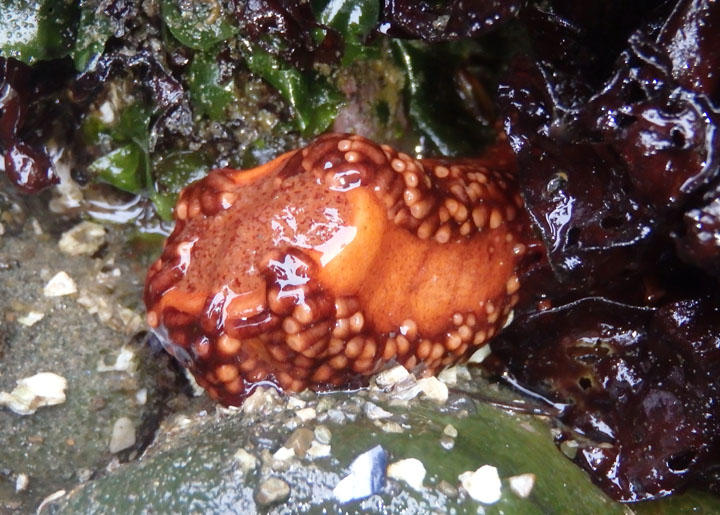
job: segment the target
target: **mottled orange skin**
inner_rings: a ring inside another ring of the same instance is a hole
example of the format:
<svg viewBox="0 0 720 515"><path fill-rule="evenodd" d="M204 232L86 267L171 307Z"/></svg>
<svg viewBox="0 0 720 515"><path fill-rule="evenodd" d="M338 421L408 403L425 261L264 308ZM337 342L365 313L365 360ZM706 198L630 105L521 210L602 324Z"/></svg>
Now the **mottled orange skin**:
<svg viewBox="0 0 720 515"><path fill-rule="evenodd" d="M145 295L149 323L170 353L183 362L213 397L229 405L239 405L257 383L268 382L287 390L326 389L355 385L392 361L428 374L463 359L488 341L506 322L518 298L519 281L516 274L529 242L528 225L515 184L513 156L503 141L479 159L416 159L358 136L331 134L320 137L304 149L293 151L250 171L219 169L184 189L175 208L176 227L147 275Z"/></svg>

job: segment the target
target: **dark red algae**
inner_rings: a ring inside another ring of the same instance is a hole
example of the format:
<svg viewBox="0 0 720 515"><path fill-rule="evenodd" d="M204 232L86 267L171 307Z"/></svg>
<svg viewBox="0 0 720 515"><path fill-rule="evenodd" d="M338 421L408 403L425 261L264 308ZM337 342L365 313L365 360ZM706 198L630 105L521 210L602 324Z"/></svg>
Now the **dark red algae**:
<svg viewBox="0 0 720 515"><path fill-rule="evenodd" d="M509 371L518 383L565 407L558 418L568 428L559 440L575 440L579 445L575 461L589 472L598 484L613 497L623 501L637 501L661 497L692 484L704 484L716 489L720 485L714 473L720 466L720 390L717 379L720 368L720 335L717 322L720 311L704 298L670 302L659 308L635 307L598 298L587 298L538 313L511 327L492 342L493 355L487 366L496 366L501 373Z"/></svg>
<svg viewBox="0 0 720 515"><path fill-rule="evenodd" d="M24 193L36 193L49 186L58 182L46 150L41 142L43 138L38 137L36 123L32 111L34 102L43 97L52 87L52 81L42 80L43 66L33 68L13 59L0 57L0 146L4 159L4 169L8 178Z"/></svg>
<svg viewBox="0 0 720 515"><path fill-rule="evenodd" d="M720 140L720 91L717 72L720 67L720 3L707 0L683 0L675 2L643 2L643 8L627 10L624 2L551 2L551 9L526 8L521 14L533 51L519 54L512 62L498 90L508 138L518 158L518 181L533 225L545 244L548 254L522 277L524 295L516 308L515 323L492 342L493 355L485 364L493 372L566 407L558 417L563 431L560 440L573 439L580 445L575 459L612 498L627 502L655 499L695 486L720 493Z"/></svg>

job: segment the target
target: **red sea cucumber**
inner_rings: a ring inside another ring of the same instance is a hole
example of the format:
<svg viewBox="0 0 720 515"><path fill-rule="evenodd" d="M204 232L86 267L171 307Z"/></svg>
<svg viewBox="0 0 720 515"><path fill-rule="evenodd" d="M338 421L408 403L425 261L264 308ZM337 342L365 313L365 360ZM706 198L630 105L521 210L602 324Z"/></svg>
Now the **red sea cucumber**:
<svg viewBox="0 0 720 515"><path fill-rule="evenodd" d="M530 240L527 220L514 180L514 157L503 140L479 159L417 159L355 135L327 134L304 148L286 153L271 162L249 171L218 169L184 189L175 208L176 225L160 257L149 270L144 291L148 322L170 353L187 366L211 396L230 406L240 404L258 382L269 382L289 391L338 388L356 383L394 360L410 369L433 372L461 360L486 343L507 322L518 299L518 268Z"/></svg>

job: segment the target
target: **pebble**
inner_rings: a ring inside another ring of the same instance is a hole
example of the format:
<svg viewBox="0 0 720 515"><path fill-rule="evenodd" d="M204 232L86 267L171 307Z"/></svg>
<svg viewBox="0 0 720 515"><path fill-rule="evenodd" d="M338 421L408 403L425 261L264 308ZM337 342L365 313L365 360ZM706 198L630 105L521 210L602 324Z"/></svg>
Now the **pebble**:
<svg viewBox="0 0 720 515"><path fill-rule="evenodd" d="M443 449L448 450L448 451L453 449L455 444L455 439L446 435L443 435L440 439L440 444Z"/></svg>
<svg viewBox="0 0 720 515"><path fill-rule="evenodd" d="M536 476L531 473L525 473L508 478L510 488L515 494L524 499L528 497L532 491L534 487Z"/></svg>
<svg viewBox="0 0 720 515"><path fill-rule="evenodd" d="M285 442L284 447L288 448L293 450L296 456L303 457L312 444L314 437L314 433L312 430L303 427L295 430Z"/></svg>
<svg viewBox="0 0 720 515"><path fill-rule="evenodd" d="M391 402L400 405L406 406L408 401L412 400L422 392L422 388L415 379L414 376L410 376L407 380L395 385L391 391Z"/></svg>
<svg viewBox="0 0 720 515"><path fill-rule="evenodd" d="M92 470L88 468L81 468L76 471L76 475L78 482L83 483L89 481L93 474L93 470Z"/></svg>
<svg viewBox="0 0 720 515"><path fill-rule="evenodd" d="M313 441L309 449L307 450L306 455L308 458L313 459L331 456L331 446L327 444L323 444L316 441Z"/></svg>
<svg viewBox="0 0 720 515"><path fill-rule="evenodd" d="M324 425L317 425L314 430L314 436L317 441L321 444L330 444L332 436L331 430Z"/></svg>
<svg viewBox="0 0 720 515"><path fill-rule="evenodd" d="M39 514L43 513L43 511L47 506L66 495L67 491L63 489L55 492L45 497L42 501L37 508L36 513Z"/></svg>
<svg viewBox="0 0 720 515"><path fill-rule="evenodd" d="M456 369L457 379L460 381L468 381L472 380L472 375L466 365L462 364L455 367Z"/></svg>
<svg viewBox="0 0 720 515"><path fill-rule="evenodd" d="M273 459L279 461L284 461L289 459L295 457L295 450L284 446L282 446L272 455Z"/></svg>
<svg viewBox="0 0 720 515"><path fill-rule="evenodd" d="M474 471L466 471L458 476L462 486L473 499L484 504L493 504L500 500L502 484L497 471L497 468L489 465L484 465Z"/></svg>
<svg viewBox="0 0 720 515"><path fill-rule="evenodd" d="M95 254L105 242L106 232L103 226L89 221L84 221L62 234L58 244L61 251L66 254L75 256L82 255L90 255Z"/></svg>
<svg viewBox="0 0 720 515"><path fill-rule="evenodd" d="M468 363L482 363L491 353L491 348L489 344L487 344L475 351L468 360Z"/></svg>
<svg viewBox="0 0 720 515"><path fill-rule="evenodd" d="M439 491L448 497L453 497L451 498L457 497L458 493L458 489L452 484L445 480L441 480L437 486L438 491Z"/></svg>
<svg viewBox="0 0 720 515"><path fill-rule="evenodd" d="M445 369L441 371L438 375L438 379L447 385L453 386L457 384L458 379L457 374L457 367L453 366Z"/></svg>
<svg viewBox="0 0 720 515"><path fill-rule="evenodd" d="M132 421L127 417L121 417L116 420L113 426L109 447L110 452L114 454L131 447L135 444L136 439L135 428Z"/></svg>
<svg viewBox="0 0 720 515"><path fill-rule="evenodd" d="M409 378L410 374L402 365L399 365L379 373L375 378L375 382L378 387L383 389L388 388Z"/></svg>
<svg viewBox="0 0 720 515"><path fill-rule="evenodd" d="M45 286L43 290L44 297L52 297L63 296L73 294L77 292L77 287L73 279L65 272L61 271L54 275Z"/></svg>
<svg viewBox="0 0 720 515"><path fill-rule="evenodd" d="M408 458L390 464L387 469L387 476L394 479L401 480L405 482L414 489L419 491L423 489L423 481L426 474L426 470L422 462L415 458Z"/></svg>
<svg viewBox="0 0 720 515"><path fill-rule="evenodd" d="M502 328L503 329L507 328L513 321L514 319L514 310L511 310L508 315L506 320Z"/></svg>
<svg viewBox="0 0 720 515"><path fill-rule="evenodd" d="M567 457L572 460L576 457L578 449L578 442L574 440L565 440L561 442L560 447L561 452Z"/></svg>
<svg viewBox="0 0 720 515"><path fill-rule="evenodd" d="M327 412L328 419L335 424L339 425L343 423L346 417L345 413L341 410L336 408L330 408Z"/></svg>
<svg viewBox="0 0 720 515"><path fill-rule="evenodd" d="M147 399L148 393L147 388L142 388L136 392L135 397L136 401L139 405L143 406L147 403Z"/></svg>
<svg viewBox="0 0 720 515"><path fill-rule="evenodd" d="M287 482L279 478L271 477L260 484L255 498L258 504L265 506L284 501L289 497L290 491L290 487Z"/></svg>
<svg viewBox="0 0 720 515"><path fill-rule="evenodd" d="M334 401L327 397L322 397L316 404L316 410L318 413L322 413L332 409L334 405Z"/></svg>
<svg viewBox="0 0 720 515"><path fill-rule="evenodd" d="M63 377L51 372L42 372L32 376L20 379L12 392L0 392L0 406L5 406L18 415L30 415L35 413L38 408L56 405L64 403L66 399L65 389L67 388L67 380Z"/></svg>
<svg viewBox="0 0 720 515"><path fill-rule="evenodd" d="M44 232L42 227L39 222L36 218L31 218L30 220L30 224L34 234L38 236L42 235Z"/></svg>
<svg viewBox="0 0 720 515"><path fill-rule="evenodd" d="M123 346L117 356L114 363L110 365L107 365L102 358L98 361L97 370L99 372L107 372L116 371L121 372L134 373L137 368L137 364L135 358L135 352L129 347Z"/></svg>
<svg viewBox="0 0 720 515"><path fill-rule="evenodd" d="M205 394L205 389L200 386L195 379L191 372L187 368L183 368L183 374L187 380L191 388L192 396L195 397L199 397Z"/></svg>
<svg viewBox="0 0 720 515"><path fill-rule="evenodd" d="M366 402L364 406L364 412L368 419L373 420L378 420L384 418L392 417L392 413L385 410L379 406L371 402Z"/></svg>
<svg viewBox="0 0 720 515"><path fill-rule="evenodd" d="M380 427L383 432L397 434L403 433L404 431L403 427L397 422L393 421L388 422L382 423L381 422Z"/></svg>
<svg viewBox="0 0 720 515"><path fill-rule="evenodd" d="M23 491L28 487L29 481L29 477L25 473L21 473L17 475L15 483L15 492L17 493Z"/></svg>
<svg viewBox="0 0 720 515"><path fill-rule="evenodd" d="M29 311L28 313L18 319L19 323L27 327L31 327L44 318L44 313L35 311Z"/></svg>
<svg viewBox="0 0 720 515"><path fill-rule="evenodd" d="M350 465L350 473L339 482L333 490L333 496L341 503L345 503L366 498L380 491L385 481L387 454L382 446L378 445L359 455Z"/></svg>
<svg viewBox="0 0 720 515"><path fill-rule="evenodd" d="M423 378L418 381L418 384L426 397L440 404L444 404L448 400L449 393L447 385L435 377L431 377Z"/></svg>
<svg viewBox="0 0 720 515"><path fill-rule="evenodd" d="M306 401L295 396L290 396L287 401L287 405L288 409L292 409L297 410L303 408L307 405Z"/></svg>
<svg viewBox="0 0 720 515"><path fill-rule="evenodd" d="M458 432L456 428L451 424L447 424L443 430L443 433L448 436L452 438L456 438L458 436Z"/></svg>
<svg viewBox="0 0 720 515"><path fill-rule="evenodd" d="M252 454L248 452L245 449L241 448L234 453L233 457L238 464L243 473L246 474L253 470L257 467L258 463L258 459Z"/></svg>
<svg viewBox="0 0 720 515"><path fill-rule="evenodd" d="M308 408L303 408L296 411L296 415L302 422L306 422L315 419L317 415L316 410L312 407L306 407Z"/></svg>
<svg viewBox="0 0 720 515"><path fill-rule="evenodd" d="M247 414L260 412L260 413L271 410L273 406L277 404L279 397L275 389L267 387L257 387L253 393L243 402L242 411Z"/></svg>

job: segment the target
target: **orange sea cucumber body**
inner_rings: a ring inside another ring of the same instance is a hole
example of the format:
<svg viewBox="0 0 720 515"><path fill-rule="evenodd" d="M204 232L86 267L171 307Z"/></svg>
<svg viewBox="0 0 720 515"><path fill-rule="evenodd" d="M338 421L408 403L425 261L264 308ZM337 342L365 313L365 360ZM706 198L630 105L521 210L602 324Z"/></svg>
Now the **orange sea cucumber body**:
<svg viewBox="0 0 720 515"><path fill-rule="evenodd" d="M416 159L358 136L333 134L321 136L306 148L293 151L250 171L219 169L183 190L175 209L176 226L163 251L148 273L145 292L148 321L169 351L190 368L199 383L224 404L239 405L257 383L270 382L286 390L326 389L358 384L360 380L394 360L409 368L433 372L464 358L488 341L506 322L519 297L518 265L527 251L528 225L514 181L514 160L505 143L498 144L478 160Z"/></svg>

